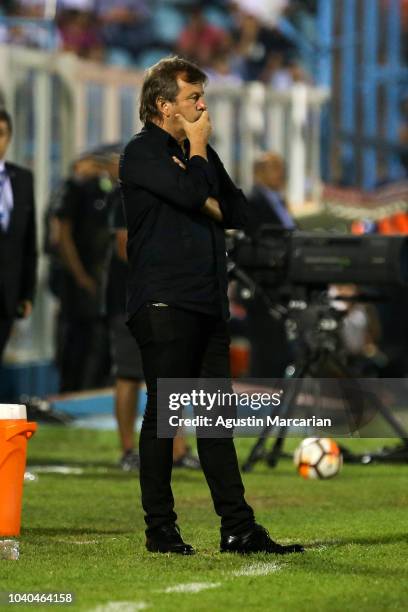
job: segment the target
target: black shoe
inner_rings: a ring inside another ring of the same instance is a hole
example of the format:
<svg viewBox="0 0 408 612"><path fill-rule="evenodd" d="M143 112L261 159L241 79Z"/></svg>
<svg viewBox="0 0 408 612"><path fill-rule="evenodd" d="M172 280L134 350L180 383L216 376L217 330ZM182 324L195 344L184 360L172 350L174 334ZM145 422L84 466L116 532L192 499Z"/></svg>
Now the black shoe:
<svg viewBox="0 0 408 612"><path fill-rule="evenodd" d="M154 530L153 534L147 535L146 544L147 551L153 552L168 553L173 553L185 555L192 555L196 553L193 547L183 542L178 525L165 525Z"/></svg>
<svg viewBox="0 0 408 612"><path fill-rule="evenodd" d="M130 450L125 452L120 460L119 464L123 471L129 472L132 471L138 471L140 467L140 457L134 450Z"/></svg>
<svg viewBox="0 0 408 612"><path fill-rule="evenodd" d="M192 470L200 470L201 466L200 462L198 458L192 454L189 449L185 454L176 461L173 462L173 468L184 468Z"/></svg>
<svg viewBox="0 0 408 612"><path fill-rule="evenodd" d="M220 552L231 552L243 554L258 553L260 552L284 555L282 554L299 553L304 552L303 546L296 544L286 546L278 544L271 539L267 530L260 525L256 524L250 531L240 535L223 536L221 539Z"/></svg>

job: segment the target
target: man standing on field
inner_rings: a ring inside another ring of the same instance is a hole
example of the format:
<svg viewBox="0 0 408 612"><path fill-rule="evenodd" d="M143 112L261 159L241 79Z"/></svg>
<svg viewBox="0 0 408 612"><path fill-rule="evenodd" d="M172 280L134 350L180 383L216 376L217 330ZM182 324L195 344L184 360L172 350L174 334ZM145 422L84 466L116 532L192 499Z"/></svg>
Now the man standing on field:
<svg viewBox="0 0 408 612"><path fill-rule="evenodd" d="M149 551L194 554L194 549L183 541L177 524L171 487L172 439L157 439L157 378L230 378L227 281L224 229L242 227L246 222L247 203L243 194L232 182L215 151L208 144L211 126L204 96L205 74L196 66L180 58L174 57L162 60L147 71L141 94L140 115L144 128L126 146L121 163L120 178L128 230L128 257L130 269L128 288L128 324L140 347L148 395L148 399L140 438L140 481L146 525L146 546ZM220 439L197 438L199 456L217 514L221 517L221 552L263 552L283 554L303 551L300 545L282 546L272 541L264 528L256 524L252 508L246 503L233 440L227 437Z"/></svg>

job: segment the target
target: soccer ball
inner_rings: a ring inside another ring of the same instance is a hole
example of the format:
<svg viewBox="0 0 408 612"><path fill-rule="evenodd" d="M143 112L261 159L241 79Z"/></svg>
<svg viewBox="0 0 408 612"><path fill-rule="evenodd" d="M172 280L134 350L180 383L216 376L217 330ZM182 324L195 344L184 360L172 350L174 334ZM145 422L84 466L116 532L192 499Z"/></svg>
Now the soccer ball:
<svg viewBox="0 0 408 612"><path fill-rule="evenodd" d="M306 479L325 479L333 477L338 474L342 466L343 460L341 452L339 447L335 441L329 438L306 438L301 443L294 453L294 462L300 475Z"/></svg>

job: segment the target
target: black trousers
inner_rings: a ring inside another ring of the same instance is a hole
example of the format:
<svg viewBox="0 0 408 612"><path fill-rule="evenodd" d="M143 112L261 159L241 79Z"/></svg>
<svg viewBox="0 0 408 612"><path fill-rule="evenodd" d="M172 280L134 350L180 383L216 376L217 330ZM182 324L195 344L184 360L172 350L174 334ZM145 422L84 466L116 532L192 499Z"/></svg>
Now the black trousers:
<svg viewBox="0 0 408 612"><path fill-rule="evenodd" d="M58 332L57 365L60 375L60 392L78 391L96 388L106 385L110 369L109 340L109 335L106 321L101 318L72 318L61 316L58 322Z"/></svg>
<svg viewBox="0 0 408 612"><path fill-rule="evenodd" d="M226 322L215 317L170 307L157 307L147 304L130 319L129 326L140 347L147 389L147 403L140 438L140 480L143 506L148 533L152 533L158 527L176 522L177 517L174 511L174 500L171 488L172 454L173 439L157 439L157 378L196 378L200 376L211 378L230 378L229 353L229 334ZM197 447L200 460L212 497L216 513L221 517L221 534L228 535L243 532L254 524L253 509L246 503L233 438L197 438Z"/></svg>

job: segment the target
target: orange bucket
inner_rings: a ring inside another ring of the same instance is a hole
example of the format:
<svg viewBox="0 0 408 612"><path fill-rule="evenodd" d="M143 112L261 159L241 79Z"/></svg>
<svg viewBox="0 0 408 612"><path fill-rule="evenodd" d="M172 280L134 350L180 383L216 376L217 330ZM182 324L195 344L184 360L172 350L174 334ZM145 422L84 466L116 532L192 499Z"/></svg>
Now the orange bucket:
<svg viewBox="0 0 408 612"><path fill-rule="evenodd" d="M37 423L27 422L26 407L22 405L10 404L0 404L0 536L16 536L20 534L22 501L27 444L27 440L33 435L37 428Z"/></svg>

